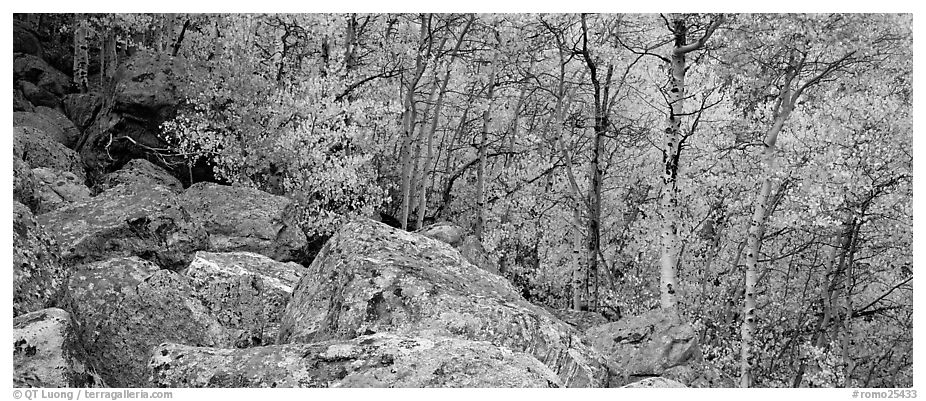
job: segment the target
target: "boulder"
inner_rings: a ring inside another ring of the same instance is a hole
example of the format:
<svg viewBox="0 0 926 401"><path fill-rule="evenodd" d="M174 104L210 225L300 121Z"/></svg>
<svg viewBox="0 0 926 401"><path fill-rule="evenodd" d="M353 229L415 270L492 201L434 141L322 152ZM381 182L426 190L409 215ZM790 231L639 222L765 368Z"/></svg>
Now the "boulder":
<svg viewBox="0 0 926 401"><path fill-rule="evenodd" d="M17 88L14 88L13 93L13 108L14 112L22 111L29 112L34 111L34 107L31 102L25 98L21 89Z"/></svg>
<svg viewBox="0 0 926 401"><path fill-rule="evenodd" d="M31 105L40 106L56 107L60 103L60 99L50 92L28 81L19 81L19 86L22 92L22 95ZM15 103L14 105L14 111L16 108ZM30 112L34 110L26 110Z"/></svg>
<svg viewBox="0 0 926 401"><path fill-rule="evenodd" d="M422 235L441 241L450 245L456 247L462 244L465 233L464 229L461 227L450 223L440 222L431 225L418 230L416 232Z"/></svg>
<svg viewBox="0 0 926 401"><path fill-rule="evenodd" d="M661 376L667 379L682 383L689 387L700 388L734 388L738 386L737 378L731 377L723 372L720 368L706 361L692 361L685 364L666 369Z"/></svg>
<svg viewBox="0 0 926 401"><path fill-rule="evenodd" d="M116 82L114 104L113 110L146 119L155 118L164 119L181 101L178 86L183 85L188 78L189 62L183 58L170 56L169 54L143 51L137 53L126 60L117 70L115 78Z"/></svg>
<svg viewBox="0 0 926 401"><path fill-rule="evenodd" d="M14 126L13 150L15 156L27 162L32 168L45 167L73 173L83 183L86 179L86 174L80 159L77 153L58 142L43 131L30 126Z"/></svg>
<svg viewBox="0 0 926 401"><path fill-rule="evenodd" d="M67 147L73 146L78 138L79 134L76 128L72 131L66 132L60 124L45 114L38 113L40 109L53 110L43 106L37 106L35 112L14 112L13 121L13 126L31 127L43 132L57 142Z"/></svg>
<svg viewBox="0 0 926 401"><path fill-rule="evenodd" d="M201 182L187 188L180 197L181 202L195 220L201 223L209 234L211 251L245 251L259 253L279 261L300 260L307 244L307 240L296 219L295 204L288 198L274 195L255 189L220 185L213 183Z"/></svg>
<svg viewBox="0 0 926 401"><path fill-rule="evenodd" d="M165 268L179 270L187 266L192 259L194 251L208 248L208 235L181 205L175 194L160 186L132 185L123 185L105 191L93 198L37 216L38 221L54 234L61 247L63 259L71 263L80 263L108 259L114 256L129 256L136 255L155 262Z"/></svg>
<svg viewBox="0 0 926 401"><path fill-rule="evenodd" d="M132 183L146 185L160 185L178 194L184 191L181 182L165 170L158 166L144 159L132 159L120 169L114 172L104 175L99 185L103 189L110 189L122 184L128 184Z"/></svg>
<svg viewBox="0 0 926 401"><path fill-rule="evenodd" d="M580 332L584 332L589 328L608 323L608 320L601 314L597 312L587 311L582 311L571 309L557 309L545 307L549 312L564 322L575 328Z"/></svg>
<svg viewBox="0 0 926 401"><path fill-rule="evenodd" d="M64 113L57 109L44 106L37 106L34 111L43 116L48 120L55 124L61 131L67 142L63 143L70 148L74 148L80 138L81 134L80 130L77 127Z"/></svg>
<svg viewBox="0 0 926 401"><path fill-rule="evenodd" d="M77 176L72 173L43 167L39 167L32 170L35 181L35 195L37 199L37 204L35 210L36 215L52 211L76 202L82 202L90 199L91 195L90 191Z"/></svg>
<svg viewBox="0 0 926 401"><path fill-rule="evenodd" d="M585 345L576 331L543 309L524 300L506 280L473 266L448 244L421 235L410 233L368 220L356 220L345 225L327 242L297 285L285 312L280 337L280 343L308 343L333 339L350 339L363 335L384 332L411 334L424 330L433 330L440 334L477 341L489 341L495 345L530 354L555 371L565 387L602 387L608 383L610 372L602 357Z"/></svg>
<svg viewBox="0 0 926 401"><path fill-rule="evenodd" d="M452 246L460 252L464 258L472 264L478 267L495 274L499 274L499 270L489 257L481 242L474 235L467 235L462 227L450 223L440 222L423 228L416 231L416 233L444 242Z"/></svg>
<svg viewBox="0 0 926 401"><path fill-rule="evenodd" d="M623 386L623 388L688 388L683 384L673 380L660 377L651 377Z"/></svg>
<svg viewBox="0 0 926 401"><path fill-rule="evenodd" d="M49 308L18 316L13 321L13 347L14 387L49 387L53 388L70 387L100 387L104 384L101 379L87 363L87 357L78 340L70 315L66 311L55 308Z"/></svg>
<svg viewBox="0 0 926 401"><path fill-rule="evenodd" d="M62 100L65 113L72 122L82 130L90 126L103 106L103 99L100 94L93 92L87 93L77 93L65 95Z"/></svg>
<svg viewBox="0 0 926 401"><path fill-rule="evenodd" d="M137 257L110 259L79 266L70 279L65 304L72 313L83 346L89 355L89 360L108 384L115 387L149 387L146 366L153 347L165 342L202 346L226 347L230 344L229 335L201 303L190 295L192 290L185 277Z"/></svg>
<svg viewBox="0 0 926 401"><path fill-rule="evenodd" d="M183 274L188 278L196 297L200 299L210 312L225 327L242 331L243 335L234 346L241 348L257 345L268 345L274 343L278 334L282 313L292 294L292 289L305 271L304 266L291 262L278 262L259 254L244 252L216 253L206 252L197 252L193 260Z"/></svg>
<svg viewBox="0 0 926 401"><path fill-rule="evenodd" d="M559 387L559 378L547 367L532 356L482 341L471 341L457 338L404 336L382 333L348 340L338 340L312 344L293 344L241 349L216 349L164 344L156 349L149 365L154 386L162 387L412 387L416 388L429 387Z"/></svg>
<svg viewBox="0 0 926 401"><path fill-rule="evenodd" d="M26 24L20 21L14 20L13 23L13 53L23 53L35 56L40 58L43 56L42 45L35 33L28 24Z"/></svg>
<svg viewBox="0 0 926 401"><path fill-rule="evenodd" d="M697 333L691 324L682 321L676 311L657 309L644 314L593 327L586 331L586 338L593 347L608 358L613 364L622 368L622 376L627 383L638 378L661 375L668 369L701 361L701 353Z"/></svg>
<svg viewBox="0 0 926 401"><path fill-rule="evenodd" d="M55 304L68 276L60 258L58 245L52 237L36 221L29 209L25 205L14 201L13 208L13 312L15 316L45 308Z"/></svg>
<svg viewBox="0 0 926 401"><path fill-rule="evenodd" d="M36 193L36 180L31 168L28 164L19 158L14 156L13 159L13 197L14 201L22 203L26 206L34 213L38 205L38 199Z"/></svg>
<svg viewBox="0 0 926 401"><path fill-rule="evenodd" d="M22 53L14 53L13 69L14 81L23 80L36 84L39 87L59 97L64 95L71 89L71 81L69 77L60 71L50 65L41 58L34 55Z"/></svg>

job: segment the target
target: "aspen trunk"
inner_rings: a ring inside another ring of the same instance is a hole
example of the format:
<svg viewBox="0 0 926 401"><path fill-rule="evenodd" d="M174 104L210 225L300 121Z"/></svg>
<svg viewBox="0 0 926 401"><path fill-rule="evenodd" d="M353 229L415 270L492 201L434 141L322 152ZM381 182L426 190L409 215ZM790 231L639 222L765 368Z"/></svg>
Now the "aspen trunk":
<svg viewBox="0 0 926 401"><path fill-rule="evenodd" d="M498 55L496 53L490 67L490 73L488 86L487 100L488 104L483 114L483 123L481 133L479 149L479 160L477 174L477 212L475 228L475 236L480 242L482 241L485 227L485 208L486 196L485 192L486 182L486 163L487 155L488 135L491 119L491 108L495 89L496 77L497 59Z"/></svg>
<svg viewBox="0 0 926 401"><path fill-rule="evenodd" d="M402 199L401 205L400 220L402 228L407 230L411 199L410 195L413 170L413 163L417 161L411 157L414 133L417 120L417 113L414 95L418 84L426 66L426 59L422 51L423 45L428 38L428 26L425 16L422 15L419 35L418 50L416 55L415 68L413 75L409 80L406 86L406 92L404 101L405 111L403 115L403 127L404 133L402 146L400 152L400 162L402 166L400 188Z"/></svg>
<svg viewBox="0 0 926 401"><path fill-rule="evenodd" d="M756 303L757 265L762 243L762 237L767 219L774 174L778 171L775 154L777 139L793 108L793 100L791 94L791 81L794 77L790 71L786 76L782 91L779 96L780 100L776 117L772 127L766 134L764 141L764 149L761 157L762 173L762 181L760 190L755 202L755 208L747 236L743 319L741 336L742 340L741 371L740 385L744 388L750 387L753 381L751 371L754 364L754 356L752 349L756 327Z"/></svg>

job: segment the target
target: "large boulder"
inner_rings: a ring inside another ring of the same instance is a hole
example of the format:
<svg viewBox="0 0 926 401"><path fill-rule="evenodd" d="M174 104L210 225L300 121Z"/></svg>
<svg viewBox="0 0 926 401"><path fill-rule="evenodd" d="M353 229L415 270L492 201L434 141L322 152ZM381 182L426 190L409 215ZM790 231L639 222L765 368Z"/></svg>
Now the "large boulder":
<svg viewBox="0 0 926 401"><path fill-rule="evenodd" d="M210 312L225 327L243 331L234 346L241 348L251 346L272 344L276 341L283 311L292 294L292 289L305 271L304 266L291 262L278 262L259 254L244 252L216 253L205 252L197 252L195 257L183 274L188 278L196 297L200 299Z"/></svg>
<svg viewBox="0 0 926 401"><path fill-rule="evenodd" d="M103 99L100 94L94 92L80 93L69 94L61 98L65 113L72 122L81 129L85 129L91 125L103 106Z"/></svg>
<svg viewBox="0 0 926 401"><path fill-rule="evenodd" d="M60 258L58 244L36 221L29 209L23 204L13 201L13 312L15 316L45 308L54 305L58 298L67 278L67 271L64 267Z"/></svg>
<svg viewBox="0 0 926 401"><path fill-rule="evenodd" d="M165 117L168 109L176 107L181 101L178 86L183 84L188 78L189 63L186 59L156 52L140 52L127 59L119 68L115 76L116 81L114 111L127 113L135 116L147 118L156 117Z"/></svg>
<svg viewBox="0 0 926 401"><path fill-rule="evenodd" d="M211 251L245 251L259 253L280 261L300 260L307 244L307 240L296 219L295 205L290 199L250 188L226 186L213 183L202 182L192 185L179 197L183 205L197 221L201 223L209 233Z"/></svg>
<svg viewBox="0 0 926 401"><path fill-rule="evenodd" d="M67 122L70 121L65 117L55 110L44 106L37 106L34 112L14 112L13 121L13 126L31 127L43 132L57 142L67 147L73 147L79 136L79 131L70 123L70 127L66 127L52 115L56 113Z"/></svg>
<svg viewBox="0 0 926 401"><path fill-rule="evenodd" d="M80 131L77 127L63 112L56 108L36 105L35 112L43 116L49 121L53 123L62 132L66 142L62 142L70 148L74 148L76 145L81 135Z"/></svg>
<svg viewBox="0 0 926 401"><path fill-rule="evenodd" d="M33 104L28 100L25 97L21 89L19 88L13 88L13 108L14 112L24 111L27 112L33 112L34 108Z"/></svg>
<svg viewBox="0 0 926 401"><path fill-rule="evenodd" d="M443 337L415 337L381 333L348 340L338 340L319 343L260 347L240 350L201 348L166 343L156 349L150 363L153 385L161 387L427 387L560 387L559 378L548 368L532 356L493 345L489 342Z"/></svg>
<svg viewBox="0 0 926 401"><path fill-rule="evenodd" d="M196 251L206 249L208 245L208 235L181 205L175 194L161 186L121 185L83 202L76 203L38 216L38 220L55 236L62 249L62 255L69 263L80 263L107 259L114 256L129 256L136 255L155 262L165 268L179 270L187 266Z"/></svg>
<svg viewBox="0 0 926 401"><path fill-rule="evenodd" d="M161 125L173 117L182 100L178 89L188 81L188 63L185 59L164 54L143 51L128 57L118 68L114 78L115 84L111 93L106 93L98 107L91 97L79 112L76 107L66 106L75 115L96 115L86 130L88 138L80 149L81 155L93 177L107 173L133 159L156 157L153 150L170 147L162 132ZM188 173L185 163L178 163L176 174L179 178L181 171ZM166 156L169 162L182 161L179 157ZM80 126L86 117L72 117Z"/></svg>
<svg viewBox="0 0 926 401"><path fill-rule="evenodd" d="M38 199L36 195L36 180L31 168L28 164L21 159L13 156L13 197L14 201L19 202L28 207L34 213L38 205Z"/></svg>
<svg viewBox="0 0 926 401"><path fill-rule="evenodd" d="M89 200L91 196L90 191L77 176L72 173L43 167L39 167L32 170L35 182L35 195L37 199L37 204L35 210L36 214L46 213L74 203Z"/></svg>
<svg viewBox="0 0 926 401"><path fill-rule="evenodd" d="M701 354L697 332L692 325L683 321L675 310L656 309L644 314L593 327L586 331L586 338L593 347L604 355L615 365L621 367L624 381L629 383L642 377L658 376L672 368L701 361Z"/></svg>
<svg viewBox="0 0 926 401"><path fill-rule="evenodd" d="M123 184L160 185L178 194L184 191L181 182L165 170L158 166L144 159L132 159L118 170L104 176L99 184L101 189L110 189Z"/></svg>
<svg viewBox="0 0 926 401"><path fill-rule="evenodd" d="M55 308L49 308L18 316L13 320L13 347L14 387L99 387L103 385L102 380L87 363L87 356L80 344L69 314L63 310Z"/></svg>
<svg viewBox="0 0 926 401"><path fill-rule="evenodd" d="M59 97L67 93L71 87L71 81L69 77L60 71L50 65L41 58L34 55L22 53L14 53L13 69L14 77L14 81L23 80L33 83Z"/></svg>
<svg viewBox="0 0 926 401"><path fill-rule="evenodd" d="M36 34L30 26L21 21L13 20L13 53L23 53L39 57L39 58L43 56L43 47Z"/></svg>
<svg viewBox="0 0 926 401"><path fill-rule="evenodd" d="M84 349L88 352L90 362L109 385L116 387L148 387L146 367L152 348L164 342L171 342L190 345L226 347L230 345L228 333L197 299L191 296L192 289L184 276L161 268L154 264L136 257L111 259L79 266L70 279L65 304L73 315Z"/></svg>
<svg viewBox="0 0 926 401"><path fill-rule="evenodd" d="M453 224L444 222L440 222L425 227L416 231L416 233L447 243L459 251L464 258L473 265L495 274L499 274L499 270L488 254L481 242L473 235L467 235L463 228Z"/></svg>
<svg viewBox="0 0 926 401"><path fill-rule="evenodd" d="M45 167L71 172L83 182L87 179L80 158L76 153L41 130L30 126L14 126L14 136L13 141L14 155L27 162L32 168Z"/></svg>
<svg viewBox="0 0 926 401"><path fill-rule="evenodd" d="M584 344L576 331L543 309L524 300L506 280L473 266L448 244L423 236L395 229L384 224L366 220L357 220L343 226L324 246L294 290L293 298L287 306L280 335L281 343L308 343L333 339L349 339L372 333L389 332L413 335L423 330L433 330L440 334L491 343L533 355L557 373L563 385L573 387L602 387L608 383L610 371L600 356Z"/></svg>
<svg viewBox="0 0 926 401"><path fill-rule="evenodd" d="M608 323L608 321L601 313L589 311L582 311L571 309L557 309L545 307L549 312L564 322L575 328L580 332L584 332L589 328Z"/></svg>
<svg viewBox="0 0 926 401"><path fill-rule="evenodd" d="M60 103L60 99L50 92L30 82L22 80L17 83L25 100L29 101L30 105L41 106L55 107ZM17 108L14 102L14 110ZM35 111L33 110L24 110L27 111Z"/></svg>

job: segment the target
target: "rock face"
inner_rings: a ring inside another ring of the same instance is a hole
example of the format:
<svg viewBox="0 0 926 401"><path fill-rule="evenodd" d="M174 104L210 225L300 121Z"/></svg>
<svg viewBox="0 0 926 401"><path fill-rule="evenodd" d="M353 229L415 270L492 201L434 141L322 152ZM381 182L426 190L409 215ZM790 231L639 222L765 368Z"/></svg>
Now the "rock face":
<svg viewBox="0 0 926 401"><path fill-rule="evenodd" d="M243 331L234 345L239 348L258 345L267 345L275 343L278 334L282 313L292 294L292 289L306 269L299 264L278 262L262 255L245 252L217 253L205 252L197 252L195 257L183 274L188 278L196 297L200 299L210 312L225 327Z"/></svg>
<svg viewBox="0 0 926 401"><path fill-rule="evenodd" d="M111 259L80 266L69 281L65 304L76 322L81 340L92 364L108 384L115 387L137 387L148 386L146 368L152 347L165 342L171 342L199 346L228 346L230 342L227 334L215 318L209 315L205 307L190 295L192 290L185 277L136 257Z"/></svg>
<svg viewBox="0 0 926 401"><path fill-rule="evenodd" d="M41 58L34 55L22 53L14 53L13 71L14 81L23 80L30 82L45 90L46 90L59 97L67 93L70 88L70 78L47 63Z"/></svg>
<svg viewBox="0 0 926 401"><path fill-rule="evenodd" d="M29 209L25 205L14 201L13 208L13 313L16 316L53 305L57 299L67 277L67 272L60 261L58 245L36 221Z"/></svg>
<svg viewBox="0 0 926 401"><path fill-rule="evenodd" d="M54 234L62 250L62 255L67 262L78 263L107 259L113 256L125 256L136 255L155 262L166 268L178 270L184 268L191 260L195 251L208 248L208 236L201 226L192 219L171 191L159 186L123 185L104 192L93 198L38 216L38 221Z"/></svg>
<svg viewBox="0 0 926 401"><path fill-rule="evenodd" d="M68 147L74 149L81 135L80 131L74 123L63 113L57 109L44 106L36 106L35 112L54 124L61 132L64 139L62 143Z"/></svg>
<svg viewBox="0 0 926 401"><path fill-rule="evenodd" d="M673 380L660 377L651 377L653 378L648 378L623 386L625 388L688 388L683 384Z"/></svg>
<svg viewBox="0 0 926 401"><path fill-rule="evenodd" d="M188 210L195 220L201 223L209 233L211 251L245 251L259 253L279 261L299 260L307 244L307 238L296 221L294 203L287 198L270 194L256 189L227 186L204 182L191 185L180 197L183 206Z"/></svg>
<svg viewBox="0 0 926 401"><path fill-rule="evenodd" d="M14 136L13 141L14 155L27 162L32 168L41 167L46 167L73 173L82 182L86 180L86 175L79 157L75 152L57 141L41 130L28 126L14 126Z"/></svg>
<svg viewBox="0 0 926 401"><path fill-rule="evenodd" d="M72 173L43 167L39 167L32 170L35 181L35 195L37 199L37 205L35 211L38 214L49 212L74 203L89 200L91 196L90 190L83 183L79 178Z"/></svg>
<svg viewBox="0 0 926 401"><path fill-rule="evenodd" d="M657 309L640 316L631 317L591 328L586 331L586 337L591 345L608 358L613 364L622 368L624 380L629 383L636 378L660 375L671 368L701 361L701 354L697 333L691 325L682 321L676 312Z"/></svg>
<svg viewBox="0 0 926 401"><path fill-rule="evenodd" d="M110 189L122 184L160 185L178 194L183 192L182 183L163 169L144 159L132 159L120 169L114 172L105 175L100 184L101 189Z"/></svg>
<svg viewBox="0 0 926 401"><path fill-rule="evenodd" d="M530 355L495 346L487 342L443 337L411 337L388 334L375 334L354 339L319 343L260 347L240 350L200 348L166 343L156 349L149 365L154 385L164 387L559 387L559 379L553 372Z"/></svg>
<svg viewBox="0 0 926 401"><path fill-rule="evenodd" d="M35 191L36 181L30 166L19 158L14 156L13 159L13 197L14 201L19 202L27 206L30 210L35 211L38 202Z"/></svg>
<svg viewBox="0 0 926 401"><path fill-rule="evenodd" d="M483 246L475 236L466 234L464 229L458 226L444 222L430 225L415 232L423 235L446 243L457 249L466 260L472 264L478 267L495 274L499 274L497 266L492 262Z"/></svg>
<svg viewBox="0 0 926 401"><path fill-rule="evenodd" d="M414 335L424 330L471 340L482 340L532 355L556 372L564 386L586 387L605 386L610 373L600 356L583 344L577 332L541 308L526 302L504 278L480 270L467 262L447 244L422 236L394 229L383 224L365 220L357 220L344 226L328 241L294 290L293 298L287 307L280 336L281 343L312 342L334 339L349 339L368 334L386 332Z"/></svg>
<svg viewBox="0 0 926 401"><path fill-rule="evenodd" d="M14 387L99 387L103 385L101 378L86 364L87 356L79 344L69 313L56 308L49 308L18 316L13 321L13 342Z"/></svg>

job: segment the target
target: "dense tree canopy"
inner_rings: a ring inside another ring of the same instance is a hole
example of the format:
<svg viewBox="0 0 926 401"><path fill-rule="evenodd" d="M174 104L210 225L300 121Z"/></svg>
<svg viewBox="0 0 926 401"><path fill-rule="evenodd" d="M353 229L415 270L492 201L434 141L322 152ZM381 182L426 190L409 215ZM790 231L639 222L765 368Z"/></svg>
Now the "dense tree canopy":
<svg viewBox="0 0 926 401"><path fill-rule="evenodd" d="M161 128L174 146L167 153L214 164L219 179L289 196L301 205L305 228L321 237L352 216L371 216L410 230L438 221L449 221L472 230L504 273L530 301L558 308L621 311L624 316L670 306L698 325L706 359L745 386L908 386L912 384L912 216L911 17L907 15L695 15L616 15L612 14L514 15L429 14L171 15L85 15L74 18L75 40L89 41L90 55L151 50L183 58L192 66L180 87L185 103ZM79 73L89 63L78 57L74 64ZM87 86L86 71L74 76Z"/></svg>

